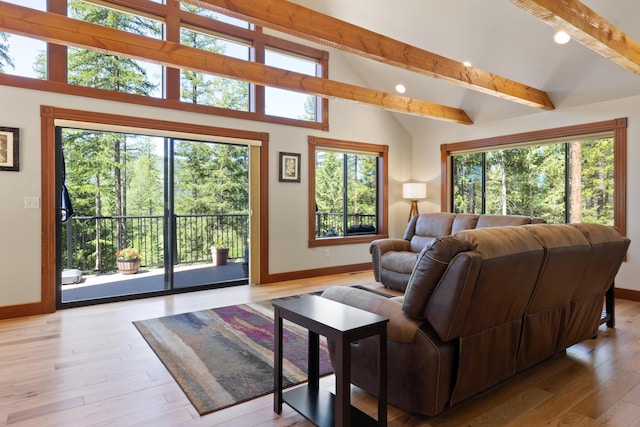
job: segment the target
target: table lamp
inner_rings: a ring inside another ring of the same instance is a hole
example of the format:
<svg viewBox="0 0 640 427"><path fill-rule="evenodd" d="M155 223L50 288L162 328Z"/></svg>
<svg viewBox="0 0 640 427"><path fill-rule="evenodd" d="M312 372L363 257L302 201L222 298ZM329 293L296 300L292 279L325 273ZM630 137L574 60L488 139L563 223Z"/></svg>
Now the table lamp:
<svg viewBox="0 0 640 427"><path fill-rule="evenodd" d="M413 216L418 214L417 200L426 198L426 183L411 182L409 183L403 183L403 198L411 200L411 208L409 214L408 220L410 220Z"/></svg>

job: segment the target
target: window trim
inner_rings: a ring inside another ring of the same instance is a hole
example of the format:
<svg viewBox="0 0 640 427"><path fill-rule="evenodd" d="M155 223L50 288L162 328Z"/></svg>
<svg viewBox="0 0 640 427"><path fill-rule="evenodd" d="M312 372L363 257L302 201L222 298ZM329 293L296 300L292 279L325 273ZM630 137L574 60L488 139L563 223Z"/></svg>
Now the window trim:
<svg viewBox="0 0 640 427"><path fill-rule="evenodd" d="M602 132L612 132L614 140L614 226L618 228L622 235L626 235L626 217L627 207L626 203L627 185L627 118L618 118L610 120L583 124L528 132L454 143L440 145L441 157L441 211L450 211L452 207L452 155L463 150L487 151L491 149L500 149L508 145L567 137L577 137Z"/></svg>
<svg viewBox="0 0 640 427"><path fill-rule="evenodd" d="M269 224L269 179L269 143L270 137L268 133L146 118L63 108L52 106L40 105L41 145L41 169L42 203L41 225L42 229L41 250L42 263L41 282L41 296L40 311L32 314L52 313L56 311L56 268L57 247L55 243L57 232L57 220L59 201L56 201L56 155L55 130L57 121L81 122L102 125L122 126L140 131L144 129L151 129L168 132L177 132L205 137L218 136L222 138L252 140L260 143L249 146L255 151L256 161L251 168L256 178L250 178L251 191L256 190L257 197L250 200L252 210L257 213L257 218L251 218L258 224ZM258 274L257 283L269 283L271 276L268 271L269 263L269 227L259 225L250 232L252 241L259 241L259 250L251 267L251 274Z"/></svg>
<svg viewBox="0 0 640 427"><path fill-rule="evenodd" d="M388 237L388 145L364 143L308 136L308 163L309 179L308 215L308 248L352 244L369 243L374 240ZM376 234L317 238L315 234L315 181L316 177L315 170L315 162L316 152L319 147L326 147L349 151L367 152L375 155L379 158L378 177L378 221Z"/></svg>
<svg viewBox="0 0 640 427"><path fill-rule="evenodd" d="M163 66L163 94L157 98L75 85L67 83L67 47L47 42L47 80L0 73L0 85L9 86L84 97L212 115L328 131L329 129L328 99L320 97L317 121L295 119L264 114L264 104L263 87L250 84L250 111L240 111L211 106L195 104L180 101L180 70ZM158 20L164 24L164 35L162 40L180 42L180 29L184 26L202 28L205 32L218 34L222 37L228 36L232 39L243 40L252 47L251 61L264 63L264 55L259 52L267 45L275 47L285 52L317 61L319 70L318 77L328 78L328 52L265 34L258 25L251 29L240 28L227 23L204 17L181 10L179 2L170 2L163 4L140 0L103 0L95 4L112 7L123 12L137 14L146 18ZM67 16L66 1L47 0L45 13ZM30 37L29 33L20 35Z"/></svg>

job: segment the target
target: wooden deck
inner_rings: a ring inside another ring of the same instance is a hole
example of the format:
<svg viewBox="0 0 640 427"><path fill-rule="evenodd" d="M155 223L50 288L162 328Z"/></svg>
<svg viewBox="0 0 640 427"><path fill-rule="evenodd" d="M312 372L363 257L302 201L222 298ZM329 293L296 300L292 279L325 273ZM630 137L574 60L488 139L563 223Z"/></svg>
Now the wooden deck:
<svg viewBox="0 0 640 427"><path fill-rule="evenodd" d="M62 285L62 299L63 303L136 294L143 294L165 290L164 275L164 269L142 269L134 275L124 275L120 273L107 274L83 277L82 281L77 284ZM222 266L200 265L185 267L176 267L174 274L174 288L184 288L247 279L240 263L229 263Z"/></svg>

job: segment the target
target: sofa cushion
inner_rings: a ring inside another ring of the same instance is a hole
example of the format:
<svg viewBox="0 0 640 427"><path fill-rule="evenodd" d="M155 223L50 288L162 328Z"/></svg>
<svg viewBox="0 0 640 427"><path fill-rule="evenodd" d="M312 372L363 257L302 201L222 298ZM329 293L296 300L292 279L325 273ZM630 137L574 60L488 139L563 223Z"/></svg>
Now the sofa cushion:
<svg viewBox="0 0 640 427"><path fill-rule="evenodd" d="M428 300L450 262L458 253L465 251L469 249L469 244L461 239L449 236L446 236L435 239L423 249L417 257L416 263L406 289L403 305L403 309L408 316L419 319L424 318L424 308Z"/></svg>
<svg viewBox="0 0 640 427"><path fill-rule="evenodd" d="M530 224L531 222L531 217L527 216L515 215L492 215L487 214L483 215L480 215L475 228L483 228L501 226L512 226Z"/></svg>
<svg viewBox="0 0 640 427"><path fill-rule="evenodd" d="M413 270L418 254L417 253L401 251L387 251L381 258L381 268L391 269L397 272L410 274Z"/></svg>
<svg viewBox="0 0 640 427"><path fill-rule="evenodd" d="M452 235L459 231L467 229L475 229L480 215L474 214L460 213L456 215L456 216L453 222L451 233Z"/></svg>
<svg viewBox="0 0 640 427"><path fill-rule="evenodd" d="M411 243L411 251L418 253L428 244L430 243L433 238L450 235L452 229L452 225L455 218L456 214L444 212L439 212L426 215L419 215L415 224L414 232L410 239Z"/></svg>

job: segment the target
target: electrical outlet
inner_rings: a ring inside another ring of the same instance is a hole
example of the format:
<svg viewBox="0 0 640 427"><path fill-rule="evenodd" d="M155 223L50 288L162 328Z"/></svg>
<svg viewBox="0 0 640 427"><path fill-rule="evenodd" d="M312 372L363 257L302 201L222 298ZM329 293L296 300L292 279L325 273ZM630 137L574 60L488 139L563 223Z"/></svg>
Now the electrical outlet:
<svg viewBox="0 0 640 427"><path fill-rule="evenodd" d="M329 257L330 255L330 251L329 249L325 249L325 257Z"/></svg>
<svg viewBox="0 0 640 427"><path fill-rule="evenodd" d="M40 206L39 201L39 197L35 196L26 196L24 199L24 208L27 209L39 209Z"/></svg>

